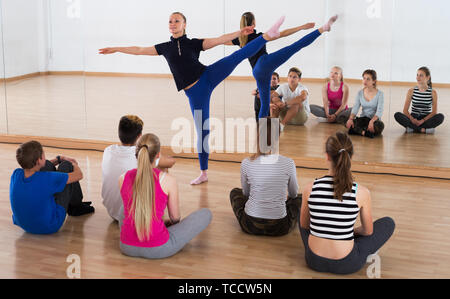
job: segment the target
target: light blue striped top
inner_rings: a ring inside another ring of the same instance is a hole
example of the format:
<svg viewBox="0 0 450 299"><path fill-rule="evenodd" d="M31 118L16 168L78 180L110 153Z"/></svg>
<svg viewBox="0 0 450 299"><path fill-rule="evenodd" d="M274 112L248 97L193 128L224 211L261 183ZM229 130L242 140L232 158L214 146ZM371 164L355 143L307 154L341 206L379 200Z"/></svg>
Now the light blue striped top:
<svg viewBox="0 0 450 299"><path fill-rule="evenodd" d="M357 95L355 101L354 105L352 109L352 114L357 115L359 111L360 107L362 107L362 112L360 117L364 117L373 118L376 114L380 120L382 116L384 107L384 93L379 90L376 95L372 100L368 101L365 99L363 90L360 90Z"/></svg>

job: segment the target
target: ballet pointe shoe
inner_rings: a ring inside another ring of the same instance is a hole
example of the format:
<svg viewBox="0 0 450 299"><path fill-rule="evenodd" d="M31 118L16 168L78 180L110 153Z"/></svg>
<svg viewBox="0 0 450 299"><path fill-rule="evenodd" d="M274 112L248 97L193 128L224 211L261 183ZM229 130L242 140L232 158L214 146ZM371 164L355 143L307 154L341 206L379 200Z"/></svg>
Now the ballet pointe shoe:
<svg viewBox="0 0 450 299"><path fill-rule="evenodd" d="M267 40L272 40L277 38L280 36L280 32L279 29L283 23L285 19L285 16L283 16L278 19L278 20L264 35L263 37Z"/></svg>
<svg viewBox="0 0 450 299"><path fill-rule="evenodd" d="M199 177L198 177L190 182L191 185L198 185L204 183L208 181L208 179L206 171L202 171Z"/></svg>
<svg viewBox="0 0 450 299"><path fill-rule="evenodd" d="M338 15L334 15L336 16L331 17L327 23L322 27L323 32L327 32L331 31L331 27L336 20L338 19Z"/></svg>

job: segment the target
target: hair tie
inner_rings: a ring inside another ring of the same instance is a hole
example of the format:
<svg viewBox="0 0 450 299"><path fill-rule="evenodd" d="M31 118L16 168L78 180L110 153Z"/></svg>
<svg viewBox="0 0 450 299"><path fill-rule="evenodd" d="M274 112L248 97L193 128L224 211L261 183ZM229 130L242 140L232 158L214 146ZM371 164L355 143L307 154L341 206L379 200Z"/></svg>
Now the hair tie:
<svg viewBox="0 0 450 299"><path fill-rule="evenodd" d="M141 146L141 148L145 147L148 151L148 146L145 144Z"/></svg>
<svg viewBox="0 0 450 299"><path fill-rule="evenodd" d="M340 154L341 153L347 150L343 149L345 148L341 149L340 149L338 153Z"/></svg>

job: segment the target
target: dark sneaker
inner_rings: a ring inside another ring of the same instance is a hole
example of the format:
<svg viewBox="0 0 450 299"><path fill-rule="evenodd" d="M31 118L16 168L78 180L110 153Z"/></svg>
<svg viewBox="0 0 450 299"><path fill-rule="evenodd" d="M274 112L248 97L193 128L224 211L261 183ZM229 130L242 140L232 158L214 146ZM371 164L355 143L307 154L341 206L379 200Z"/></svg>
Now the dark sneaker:
<svg viewBox="0 0 450 299"><path fill-rule="evenodd" d="M69 208L67 212L69 216L79 216L91 213L93 213L95 210L93 206L92 205L91 207L89 202L83 202L81 205L77 206L69 206Z"/></svg>

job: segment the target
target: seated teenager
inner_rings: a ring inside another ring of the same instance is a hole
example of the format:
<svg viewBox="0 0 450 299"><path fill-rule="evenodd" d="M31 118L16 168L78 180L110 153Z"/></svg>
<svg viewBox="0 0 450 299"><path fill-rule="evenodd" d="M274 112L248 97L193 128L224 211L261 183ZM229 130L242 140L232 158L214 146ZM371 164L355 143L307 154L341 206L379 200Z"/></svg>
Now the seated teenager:
<svg viewBox="0 0 450 299"><path fill-rule="evenodd" d="M302 73L298 68L294 67L288 71L288 83L281 84L272 95L270 108L271 108L271 117L280 117L280 122L281 130L282 132L287 124L296 125L304 125L308 119L310 111L310 108L308 98L308 89L300 83Z"/></svg>
<svg viewBox="0 0 450 299"><path fill-rule="evenodd" d="M299 222L300 233L305 249L305 257L307 264L311 269L321 272L327 272L337 274L349 274L359 271L365 264L368 256L377 252L393 234L395 227L394 221L388 217L382 218L373 222L372 218L371 197L369 190L354 181L351 170L351 161L354 151L352 143L348 135L342 132L338 132L327 139L325 148L328 165L328 172L325 176L316 179L304 188ZM362 225L358 227L354 226L359 214Z"/></svg>
<svg viewBox="0 0 450 299"><path fill-rule="evenodd" d="M295 164L293 160L278 154L279 132L279 118L260 118L258 125L258 152L250 158L245 158L241 164L241 181L242 189L238 188L233 189L230 194L230 200L233 211L243 231L250 234L273 236L279 236L287 234L296 222L299 211L300 198L297 194L298 187Z"/></svg>
<svg viewBox="0 0 450 299"><path fill-rule="evenodd" d="M127 171L137 167L137 163L135 154L137 141L142 134L143 122L138 116L132 115L127 115L120 118L118 129L118 135L121 143L109 146L104 151L102 162L102 192L103 204L106 208L108 213L113 219L118 220L120 208L122 207L122 201L117 183L120 176ZM175 164L175 159L162 155L155 165L162 170L166 170Z"/></svg>
<svg viewBox="0 0 450 299"><path fill-rule="evenodd" d="M160 143L158 137L152 134L145 134L139 140L136 147L137 168L130 170L119 178L119 187L123 202L119 223L121 231L120 238L120 249L124 255L152 259L166 258L177 253L191 240L206 228L211 221L212 215L209 209L199 209L182 220L180 213L178 187L175 177L156 168L156 161L160 156ZM169 219L164 222L163 215L167 207Z"/></svg>
<svg viewBox="0 0 450 299"><path fill-rule="evenodd" d="M322 93L323 107L318 105L310 105L311 113L316 116L320 122L336 123L345 124L350 116L351 109L347 107L349 91L348 85L344 83L342 68L336 66L331 69L329 78L329 82L324 85L322 89Z"/></svg>
<svg viewBox="0 0 450 299"><path fill-rule="evenodd" d="M351 114L346 124L347 129L349 129L348 133L352 135L358 135L373 138L380 135L384 128L384 124L381 120L384 107L384 93L377 89L377 73L373 70L365 70L363 74L363 82L364 88L358 92ZM356 117L360 109L362 107L362 111L360 117Z"/></svg>
<svg viewBox="0 0 450 299"><path fill-rule="evenodd" d="M83 195L79 182L83 177L82 172L78 165L76 160L65 156L58 156L50 161L46 160L45 154L42 145L36 141L31 141L23 144L16 150L16 158L21 168L16 169L11 176L10 189L10 201L13 214L13 223L29 233L36 234L51 234L57 232L62 226L66 218L66 214L73 216L78 216L94 212L94 208L90 206L91 202L82 202ZM55 168L59 165L58 169Z"/></svg>
<svg viewBox="0 0 450 299"><path fill-rule="evenodd" d="M434 133L436 127L443 123L444 119L444 115L440 113L437 113L437 106L438 96L436 90L432 88L431 76L430 71L427 67L420 67L417 72L416 79L418 83L416 87L410 89L407 94L404 106L403 113L399 112L395 113L394 117L399 124L406 128L406 133ZM411 113L408 112L411 105Z"/></svg>

